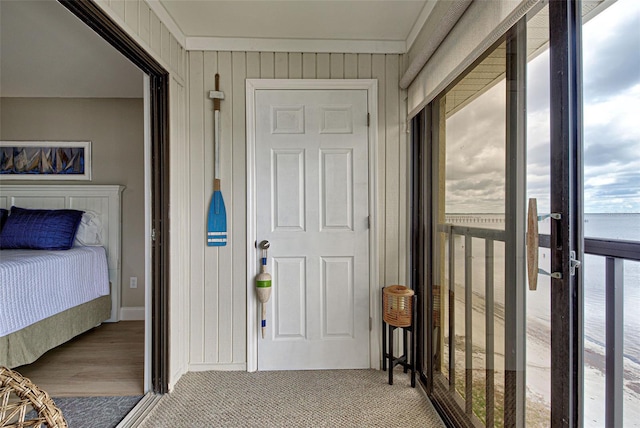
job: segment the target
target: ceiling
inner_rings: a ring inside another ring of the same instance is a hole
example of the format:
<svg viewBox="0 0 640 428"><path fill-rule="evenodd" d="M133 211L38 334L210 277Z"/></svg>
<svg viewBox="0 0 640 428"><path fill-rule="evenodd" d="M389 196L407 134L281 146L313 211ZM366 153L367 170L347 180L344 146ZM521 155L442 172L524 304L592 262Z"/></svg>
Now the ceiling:
<svg viewBox="0 0 640 428"><path fill-rule="evenodd" d="M365 46L383 45L397 53L406 52L407 44L412 42L435 4L435 0L262 0L255 1L219 0L155 0L168 15L185 38L188 50L190 44L230 44L240 41L252 41L259 44L267 39L272 40L275 52L279 42L295 40L303 43L334 41L343 42L345 48L338 52L349 52L355 42ZM155 7L156 13L163 14Z"/></svg>
<svg viewBox="0 0 640 428"><path fill-rule="evenodd" d="M188 49L209 50L249 50L307 52L367 52L407 52L438 0L147 0L150 7ZM143 73L55 0L0 0L0 97L143 97ZM583 11L587 19L615 0L584 0ZM530 46L538 47L547 43L546 25L539 32L531 31ZM477 84L488 88L501 74L496 71ZM455 106L466 102L463 96ZM539 26L530 24L535 31Z"/></svg>
<svg viewBox="0 0 640 428"><path fill-rule="evenodd" d="M296 51L304 51L306 45L312 52L322 52L317 46L327 46L335 52L367 51L372 52L406 52L434 6L436 0L265 0L255 1L233 0L148 0L152 9L189 49L222 50L241 49L277 50L278 46L295 47ZM54 0L34 0L28 1L0 0L0 97L142 97L143 89L142 73L119 53L63 7Z"/></svg>

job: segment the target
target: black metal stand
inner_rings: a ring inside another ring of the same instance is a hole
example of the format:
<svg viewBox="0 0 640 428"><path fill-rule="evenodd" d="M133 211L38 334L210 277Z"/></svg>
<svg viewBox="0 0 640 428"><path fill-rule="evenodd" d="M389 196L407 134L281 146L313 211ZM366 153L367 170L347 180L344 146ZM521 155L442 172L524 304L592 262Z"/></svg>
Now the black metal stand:
<svg viewBox="0 0 640 428"><path fill-rule="evenodd" d="M411 325L406 327L397 327L386 323L383 317L382 326L382 341L383 351L382 370L386 371L389 366L389 384L393 386L393 370L396 365L401 365L405 374L411 369L411 386L415 388L415 370L416 348L416 330L415 325L416 321L417 301L417 297L415 294L413 297ZM402 328L403 342L403 354L398 357L394 357L393 342L393 331L398 328Z"/></svg>

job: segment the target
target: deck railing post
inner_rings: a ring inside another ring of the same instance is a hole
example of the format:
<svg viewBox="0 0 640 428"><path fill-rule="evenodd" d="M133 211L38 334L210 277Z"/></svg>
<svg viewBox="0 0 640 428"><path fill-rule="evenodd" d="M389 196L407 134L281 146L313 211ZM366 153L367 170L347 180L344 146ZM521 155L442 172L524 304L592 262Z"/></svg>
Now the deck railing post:
<svg viewBox="0 0 640 428"><path fill-rule="evenodd" d="M472 318L473 314L473 270L472 237L466 234L465 239L465 323L465 411L468 415L472 415L473 411L473 333L472 335L473 322Z"/></svg>
<svg viewBox="0 0 640 428"><path fill-rule="evenodd" d="M495 348L494 325L494 240L487 239L485 242L485 318L486 370L486 428L494 428L495 390L494 357Z"/></svg>
<svg viewBox="0 0 640 428"><path fill-rule="evenodd" d="M455 349L456 345L455 336L455 243L454 241L455 237L452 228L449 226L449 268L449 282L448 286L449 300L449 323L448 327L449 331L449 388L451 392L455 392L455 379L456 375L455 364Z"/></svg>
<svg viewBox="0 0 640 428"><path fill-rule="evenodd" d="M606 328L605 377L605 427L610 428L623 426L623 353L624 349L623 336L623 324L624 320L623 307L623 290L624 286L623 265L623 259L611 257L606 257L606 280L605 284Z"/></svg>

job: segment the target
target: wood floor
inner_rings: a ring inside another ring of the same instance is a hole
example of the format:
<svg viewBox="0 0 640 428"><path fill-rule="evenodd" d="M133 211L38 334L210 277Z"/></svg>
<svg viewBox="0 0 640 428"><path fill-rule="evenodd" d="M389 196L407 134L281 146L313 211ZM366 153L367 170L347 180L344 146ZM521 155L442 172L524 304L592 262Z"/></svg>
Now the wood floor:
<svg viewBox="0 0 640 428"><path fill-rule="evenodd" d="M109 396L128 396L144 394L143 378L144 374L144 321L122 321L117 323L105 323L48 352L32 364L20 367L15 370L28 378L51 396L56 397Z"/></svg>

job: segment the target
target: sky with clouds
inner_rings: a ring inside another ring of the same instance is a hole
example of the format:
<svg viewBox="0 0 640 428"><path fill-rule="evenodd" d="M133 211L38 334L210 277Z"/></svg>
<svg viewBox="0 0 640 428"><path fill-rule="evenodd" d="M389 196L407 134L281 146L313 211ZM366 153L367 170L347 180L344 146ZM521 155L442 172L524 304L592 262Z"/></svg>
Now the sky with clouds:
<svg viewBox="0 0 640 428"><path fill-rule="evenodd" d="M584 100L584 172L585 212L640 212L640 0L619 0L585 24L583 28ZM447 119L447 176L446 211L450 213L500 213L504 211L504 153L505 105L503 80L473 102ZM539 212L549 212L549 84L548 79L549 59L547 50L528 63L527 136L527 197L538 197Z"/></svg>

